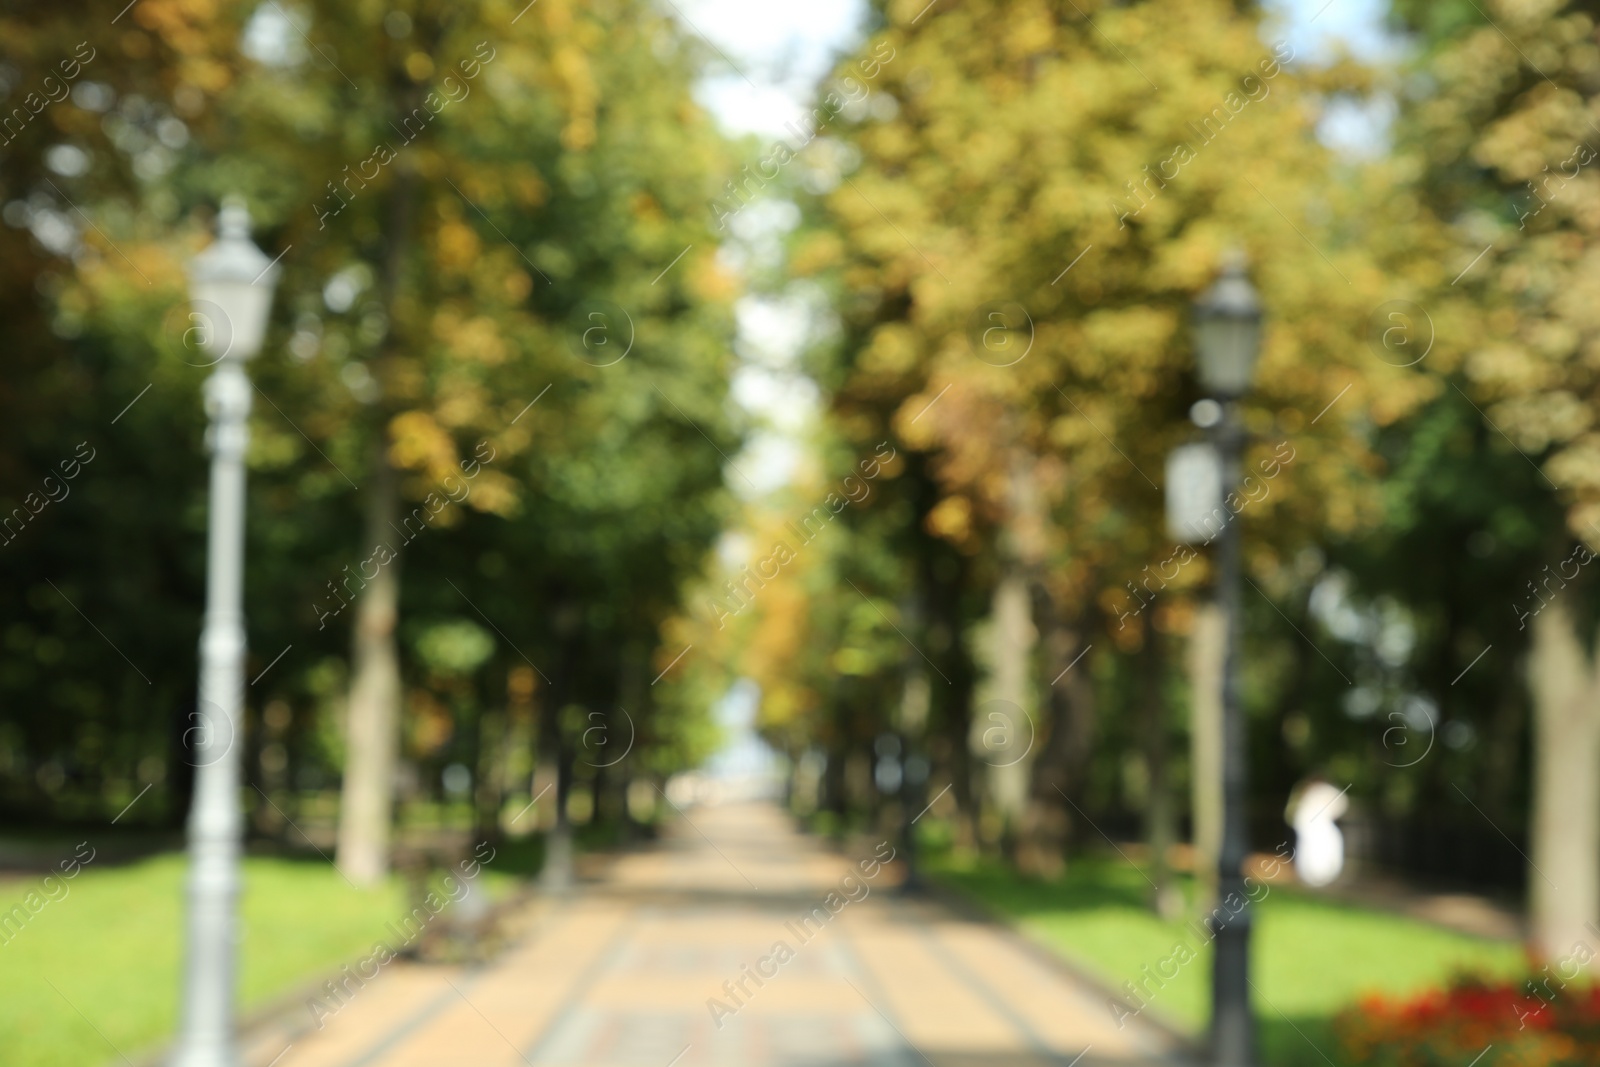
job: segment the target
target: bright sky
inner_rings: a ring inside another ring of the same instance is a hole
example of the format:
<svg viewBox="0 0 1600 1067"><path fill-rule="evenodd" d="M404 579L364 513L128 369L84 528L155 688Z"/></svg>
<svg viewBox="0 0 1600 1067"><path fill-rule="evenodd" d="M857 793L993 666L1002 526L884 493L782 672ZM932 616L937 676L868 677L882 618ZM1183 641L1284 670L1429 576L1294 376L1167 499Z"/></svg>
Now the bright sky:
<svg viewBox="0 0 1600 1067"><path fill-rule="evenodd" d="M1374 60L1393 57L1396 53L1397 42L1383 24L1388 8L1387 0L1268 0L1266 7L1287 22L1289 39L1299 54L1314 60L1326 56L1334 43L1342 41L1358 56Z"/></svg>
<svg viewBox="0 0 1600 1067"><path fill-rule="evenodd" d="M782 133L784 121L798 117L818 80L830 70L838 54L858 41L864 6L859 0L813 0L806 4L785 4L745 0L674 0L690 29L710 41L739 72L725 68L702 82L699 98L731 132Z"/></svg>

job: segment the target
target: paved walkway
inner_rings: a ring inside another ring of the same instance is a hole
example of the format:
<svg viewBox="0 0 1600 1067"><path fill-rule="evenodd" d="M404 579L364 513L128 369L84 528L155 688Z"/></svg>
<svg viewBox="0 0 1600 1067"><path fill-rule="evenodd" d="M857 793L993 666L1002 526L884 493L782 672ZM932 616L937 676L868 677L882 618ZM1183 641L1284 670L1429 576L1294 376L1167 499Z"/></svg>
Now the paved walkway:
<svg viewBox="0 0 1600 1067"><path fill-rule="evenodd" d="M1118 1031L1102 999L1038 959L1004 930L962 918L928 900L901 900L888 887L893 872L858 866L796 833L780 810L754 804L692 809L654 849L617 858L598 882L583 883L569 899L537 904L522 940L485 967L467 969L395 963L359 992L319 1030L297 1036L288 1051L258 1041L249 1059L262 1065L279 1053L276 1067L804 1067L867 1065L874 1067L1055 1067L1150 1063L1172 1056L1164 1036L1135 1022Z"/></svg>

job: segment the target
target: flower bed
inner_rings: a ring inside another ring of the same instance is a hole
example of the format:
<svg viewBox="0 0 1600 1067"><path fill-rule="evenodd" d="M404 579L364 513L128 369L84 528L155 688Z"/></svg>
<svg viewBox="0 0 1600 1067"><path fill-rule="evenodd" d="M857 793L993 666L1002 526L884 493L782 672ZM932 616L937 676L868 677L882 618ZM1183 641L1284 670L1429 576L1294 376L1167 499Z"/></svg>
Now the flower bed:
<svg viewBox="0 0 1600 1067"><path fill-rule="evenodd" d="M1489 1062L1497 1067L1600 1067L1600 986L1551 986L1549 982L1492 983L1464 976L1446 988L1410 998L1367 997L1338 1016L1333 1027L1351 1062L1389 1067L1465 1067L1492 1045Z"/></svg>

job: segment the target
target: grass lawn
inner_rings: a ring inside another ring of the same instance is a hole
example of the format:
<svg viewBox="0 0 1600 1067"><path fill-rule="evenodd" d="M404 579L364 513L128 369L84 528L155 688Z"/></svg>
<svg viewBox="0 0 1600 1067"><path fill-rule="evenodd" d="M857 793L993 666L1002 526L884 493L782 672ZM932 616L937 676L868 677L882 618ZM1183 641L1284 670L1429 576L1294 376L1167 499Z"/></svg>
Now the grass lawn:
<svg viewBox="0 0 1600 1067"><path fill-rule="evenodd" d="M1516 975L1525 966L1520 946L1470 937L1411 919L1324 900L1300 890L1273 888L1256 908L1252 964L1264 1059L1273 1064L1326 1066L1323 1054L1340 1063L1328 1026L1333 1015L1366 992L1407 993L1438 984L1462 968L1493 975ZM1178 972L1149 998L1149 1011L1195 1037L1203 1032L1209 1012L1210 952L1201 935L1185 925L1163 923L1146 905L1150 890L1139 871L1122 861L1090 858L1071 863L1067 874L1054 883L1022 878L995 863L947 854L927 860L927 873L993 912L1016 922L1021 930L1117 990L1170 956L1180 942L1196 953Z"/></svg>
<svg viewBox="0 0 1600 1067"><path fill-rule="evenodd" d="M186 859L182 854L167 854L119 867L89 865L66 885L68 894L43 906L10 942L0 945L0 1024L6 1067L85 1067L122 1062L118 1051L136 1059L169 1039L175 1030L183 943L181 923ZM398 879L371 891L356 890L325 862L251 856L244 861L240 993L244 1012L292 992L298 986L367 954L387 923L406 913L405 892ZM38 875L0 880L0 912L5 912L41 885ZM509 888L510 875L486 871L478 881L495 896Z"/></svg>

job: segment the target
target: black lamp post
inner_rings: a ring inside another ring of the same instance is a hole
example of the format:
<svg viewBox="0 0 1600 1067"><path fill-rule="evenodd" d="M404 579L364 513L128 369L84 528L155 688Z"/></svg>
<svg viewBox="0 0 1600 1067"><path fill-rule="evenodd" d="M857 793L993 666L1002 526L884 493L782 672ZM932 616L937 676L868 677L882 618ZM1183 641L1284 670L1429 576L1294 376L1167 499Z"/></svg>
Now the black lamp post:
<svg viewBox="0 0 1600 1067"><path fill-rule="evenodd" d="M1213 999L1210 1035L1213 1063L1220 1067L1253 1067L1255 1060L1255 1030L1250 1000L1249 949L1252 922L1242 873L1248 850L1246 729L1239 694L1241 557L1238 516L1230 514L1220 534L1216 598L1227 622L1222 701L1223 829L1218 861L1217 895L1222 907L1213 912L1211 927L1214 938ZM1221 277L1195 302L1194 337L1200 381L1223 409L1213 431L1221 466L1224 501L1238 489L1245 434L1238 415L1238 402L1249 387L1258 355L1262 317L1258 297L1247 277L1242 253L1228 257Z"/></svg>

